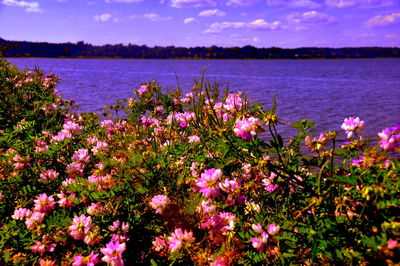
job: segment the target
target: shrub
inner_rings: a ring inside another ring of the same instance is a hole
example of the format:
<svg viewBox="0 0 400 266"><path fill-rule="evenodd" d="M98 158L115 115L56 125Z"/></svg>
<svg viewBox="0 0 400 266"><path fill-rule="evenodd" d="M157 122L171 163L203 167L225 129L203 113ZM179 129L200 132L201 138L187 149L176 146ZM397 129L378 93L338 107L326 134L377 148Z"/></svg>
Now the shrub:
<svg viewBox="0 0 400 266"><path fill-rule="evenodd" d="M203 81L197 82L183 98L180 92L165 94L155 82L142 84L124 106L112 108L118 112L126 112L123 119L101 120L93 113L72 113L68 103L55 95L56 77L38 72L20 72L2 60L0 66L1 85L0 100L0 178L1 226L0 249L3 264L62 264L85 265L89 263L164 265L168 263L209 265L250 264L351 264L398 263L400 223L397 213L399 205L399 126L384 129L379 135L381 148L366 142L360 132L365 125L359 118L347 118L342 126L346 132L323 132L317 139L309 132L314 122L303 120L291 124L299 133L285 142L275 128L282 120L278 118L275 106L266 112L259 104L252 104L240 93L227 92L223 96L218 89ZM339 144L337 134L348 134L348 142ZM264 137L258 137L265 130Z"/></svg>

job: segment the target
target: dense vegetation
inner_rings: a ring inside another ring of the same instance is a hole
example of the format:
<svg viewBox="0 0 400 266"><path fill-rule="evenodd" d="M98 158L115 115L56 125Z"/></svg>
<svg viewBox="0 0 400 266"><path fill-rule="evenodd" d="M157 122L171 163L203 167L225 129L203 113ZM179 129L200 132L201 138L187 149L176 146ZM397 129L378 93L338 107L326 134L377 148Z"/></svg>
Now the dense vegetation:
<svg viewBox="0 0 400 266"><path fill-rule="evenodd" d="M72 58L129 58L152 59L190 58L203 59L294 59L298 58L302 59L313 58L357 58L400 57L400 48L370 47L342 48L317 48L313 47L292 49L284 49L275 47L269 48L257 48L252 46L236 47L227 48L214 46L208 47L198 47L188 48L171 46L165 47L156 46L152 48L145 45L110 45L96 46L82 42L75 43L65 43L55 44L42 42L42 43L19 41L7 41L0 38L0 56L9 57L48 57L57 58L61 57Z"/></svg>
<svg viewBox="0 0 400 266"><path fill-rule="evenodd" d="M182 265L289 264L344 264L379 265L400 263L399 251L400 219L398 215L400 200L400 163L398 157L400 149L400 125L389 127L379 132L379 145L371 146L361 134L366 125L358 118L346 118L341 126L344 131L324 132L315 138L308 132L314 122L303 120L292 125L299 133L289 140L282 140L275 127L281 122L275 108L265 110L257 104L252 104L240 93L225 92L222 96L218 89L201 80L194 85L191 92L183 96L178 92L164 95L156 83L145 83L135 89L133 97L126 100L126 105L112 106L113 110L126 113L125 118L99 120L96 114L72 113L69 104L55 94L57 77L36 70L20 72L5 61L0 62L0 264L47 265L93 265L99 263L114 265L133 264L156 265L178 264ZM340 146L335 142L338 134L347 135L348 142ZM268 131L268 138L263 140L257 136L262 131Z"/></svg>

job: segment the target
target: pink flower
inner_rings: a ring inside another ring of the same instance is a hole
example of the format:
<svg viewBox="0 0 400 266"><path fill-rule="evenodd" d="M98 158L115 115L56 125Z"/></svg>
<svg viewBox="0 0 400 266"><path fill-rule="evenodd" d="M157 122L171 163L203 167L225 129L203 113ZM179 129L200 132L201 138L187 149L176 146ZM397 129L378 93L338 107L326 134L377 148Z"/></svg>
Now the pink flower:
<svg viewBox="0 0 400 266"><path fill-rule="evenodd" d="M213 168L211 169L206 170L202 173L200 178L198 178L196 184L199 189L200 187L200 192L202 193L204 197L215 197L220 195L220 192L218 184L219 179L222 177L222 170Z"/></svg>
<svg viewBox="0 0 400 266"><path fill-rule="evenodd" d="M100 214L104 213L105 208L104 207L102 203L100 202L96 203L93 203L88 207L87 212L88 214L93 216L98 215L102 215Z"/></svg>
<svg viewBox="0 0 400 266"><path fill-rule="evenodd" d="M184 231L183 232L181 228L177 228L168 239L168 241L167 242L171 253L172 253L180 249L186 244L190 244L194 242L195 240L191 231L187 232L186 230Z"/></svg>
<svg viewBox="0 0 400 266"><path fill-rule="evenodd" d="M241 92L240 92L236 94L234 93L230 93L226 99L224 104L223 107L225 110L233 114L239 111L240 111L241 108L243 104L241 97Z"/></svg>
<svg viewBox="0 0 400 266"><path fill-rule="evenodd" d="M85 176L84 175L83 171L84 165L82 163L78 162L74 162L66 166L66 172L70 178L81 177Z"/></svg>
<svg viewBox="0 0 400 266"><path fill-rule="evenodd" d="M42 140L38 139L40 140L35 141L35 152L38 153L49 150L49 148L46 142Z"/></svg>
<svg viewBox="0 0 400 266"><path fill-rule="evenodd" d="M158 237L160 236L156 237L154 241L152 241L153 247L153 249L157 251L158 252L162 250L167 247L167 244L164 237Z"/></svg>
<svg viewBox="0 0 400 266"><path fill-rule="evenodd" d="M219 186L221 190L227 193L232 193L239 192L240 188L241 188L241 184L240 180L236 178L232 179L231 179L228 178L223 181L219 183Z"/></svg>
<svg viewBox="0 0 400 266"><path fill-rule="evenodd" d="M80 215L82 216L75 216L72 223L69 227L68 230L70 234L75 240L84 239L85 236L90 233L90 229L92 228L92 220L90 216L88 216L88 217L83 214Z"/></svg>
<svg viewBox="0 0 400 266"><path fill-rule="evenodd" d="M76 151L72 157L72 161L75 163L88 163L90 160L90 155L88 153L88 149L78 149L80 150Z"/></svg>
<svg viewBox="0 0 400 266"><path fill-rule="evenodd" d="M66 139L72 138L72 136L69 132L61 131L56 134L58 135L52 137L52 140L57 141L64 141Z"/></svg>
<svg viewBox="0 0 400 266"><path fill-rule="evenodd" d="M23 208L19 208L15 210L13 215L11 217L14 219L18 220L22 220L26 217L30 217L31 215L31 211L29 209Z"/></svg>
<svg viewBox="0 0 400 266"><path fill-rule="evenodd" d="M400 151L400 125L396 125L396 126L388 128L385 128L382 132L378 133L379 139L380 137L379 143L380 141L380 147L385 150L392 151Z"/></svg>
<svg viewBox="0 0 400 266"><path fill-rule="evenodd" d="M154 212L161 214L167 205L171 202L167 195L157 195L153 197L150 203L150 206L157 211Z"/></svg>
<svg viewBox="0 0 400 266"><path fill-rule="evenodd" d="M48 184L49 180L53 180L52 181L57 179L59 175L55 170L51 169L43 171L40 175L40 177L39 181L46 184L47 182Z"/></svg>
<svg viewBox="0 0 400 266"><path fill-rule="evenodd" d="M196 211L202 214L206 214L211 212L215 210L216 208L216 206L212 204L214 202L210 199L206 200L203 200L197 208Z"/></svg>
<svg viewBox="0 0 400 266"><path fill-rule="evenodd" d="M108 229L112 232L113 232L117 231L120 225L120 221L119 220L115 220L117 221L114 221L112 225L108 226Z"/></svg>
<svg viewBox="0 0 400 266"><path fill-rule="evenodd" d="M268 224L267 230L268 234L272 236L278 233L280 229L280 226L278 226L274 224L270 224L269 226Z"/></svg>
<svg viewBox="0 0 400 266"><path fill-rule="evenodd" d="M149 92L148 87L147 85L144 85L140 86L137 90L138 93L141 98L144 94L145 94Z"/></svg>
<svg viewBox="0 0 400 266"><path fill-rule="evenodd" d="M345 118L344 122L342 123L341 128L346 131L344 132L347 134L347 138L351 138L353 135L353 133L365 128L365 122L361 120L360 119L359 117L353 118L355 117L348 117L350 118Z"/></svg>
<svg viewBox="0 0 400 266"><path fill-rule="evenodd" d="M387 248L389 249L393 249L397 248L398 244L398 241L397 240L389 239L387 243Z"/></svg>
<svg viewBox="0 0 400 266"><path fill-rule="evenodd" d="M80 133L81 130L83 130L83 127L73 122L68 120L63 126L63 131L70 134L76 134Z"/></svg>
<svg viewBox="0 0 400 266"><path fill-rule="evenodd" d="M188 137L189 143L194 143L199 144L200 142L200 138L196 135L192 135L194 136L190 136Z"/></svg>
<svg viewBox="0 0 400 266"><path fill-rule="evenodd" d="M98 258L98 254L93 251L87 256L85 256L79 255L73 258L74 260L74 264L73 262L72 266L93 266L98 263L100 262Z"/></svg>
<svg viewBox="0 0 400 266"><path fill-rule="evenodd" d="M269 238L268 234L262 231L261 236L252 238L250 241L251 242L253 247L258 250L258 251L263 252L264 248L264 245L268 242L268 238Z"/></svg>
<svg viewBox="0 0 400 266"><path fill-rule="evenodd" d="M54 209L55 207L55 202L53 196L47 196L47 194L45 193L41 193L34 201L35 205L34 207L34 211L43 212L45 213L50 211Z"/></svg>
<svg viewBox="0 0 400 266"><path fill-rule="evenodd" d="M44 213L36 211L34 211L31 215L26 217L25 223L28 229L33 230L34 228L42 223L44 219L45 215Z"/></svg>
<svg viewBox="0 0 400 266"><path fill-rule="evenodd" d="M77 196L73 193L72 193L68 196L69 195L65 195L63 191L62 191L58 194L57 195L59 199L57 202L58 203L60 207L64 207L68 208L72 207L74 203L72 200Z"/></svg>
<svg viewBox="0 0 400 266"><path fill-rule="evenodd" d="M45 252L53 252L56 245L57 244L52 243L48 244L44 244L39 241L35 241L35 243L34 245L30 247L34 253L40 253L41 257Z"/></svg>
<svg viewBox="0 0 400 266"><path fill-rule="evenodd" d="M259 224L252 224L252 227L253 231L260 234L264 232L264 231L262 227L261 223L257 223Z"/></svg>
<svg viewBox="0 0 400 266"><path fill-rule="evenodd" d="M326 135L323 133L322 132L317 140L315 137L311 139L308 135L305 139L305 143L308 148L312 151L318 151L324 149L327 143Z"/></svg>
<svg viewBox="0 0 400 266"><path fill-rule="evenodd" d="M261 126L261 124L258 118L253 117L247 118L249 119L242 117L244 118L238 119L236 121L234 131L238 137L239 137L246 141L251 141Z"/></svg>
<svg viewBox="0 0 400 266"><path fill-rule="evenodd" d="M101 248L100 252L101 251L104 255L102 258L102 262L103 261L110 264L114 266L123 266L124 264L122 256L122 253L125 251L126 247L125 243L120 244L119 242L114 242L112 241L107 244L105 248Z"/></svg>

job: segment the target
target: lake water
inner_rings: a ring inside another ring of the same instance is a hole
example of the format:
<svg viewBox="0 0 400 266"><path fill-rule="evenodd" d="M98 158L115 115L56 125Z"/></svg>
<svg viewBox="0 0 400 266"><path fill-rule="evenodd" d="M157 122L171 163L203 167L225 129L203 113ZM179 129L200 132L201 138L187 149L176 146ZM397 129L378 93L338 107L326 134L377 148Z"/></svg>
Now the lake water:
<svg viewBox="0 0 400 266"><path fill-rule="evenodd" d="M156 80L166 91L177 88L178 81L182 89L187 91L194 85L194 79L200 79L202 70L207 67L205 76L207 80L219 82L222 89L228 85L231 90L247 92L250 99L260 103L266 108L272 107L273 94L277 94L278 116L288 123L302 119L311 119L317 122L314 131L338 130L345 117L358 115L367 125L365 132L375 139L377 132L400 121L400 59L282 60L126 60L104 59L78 59L12 58L8 60L20 68L32 68L36 66L47 72L52 72L61 77L58 90L66 99L74 99L79 106L79 111L88 111L101 112L103 106L115 103L115 100L130 97L134 88L147 81ZM344 133L340 132L343 139Z"/></svg>

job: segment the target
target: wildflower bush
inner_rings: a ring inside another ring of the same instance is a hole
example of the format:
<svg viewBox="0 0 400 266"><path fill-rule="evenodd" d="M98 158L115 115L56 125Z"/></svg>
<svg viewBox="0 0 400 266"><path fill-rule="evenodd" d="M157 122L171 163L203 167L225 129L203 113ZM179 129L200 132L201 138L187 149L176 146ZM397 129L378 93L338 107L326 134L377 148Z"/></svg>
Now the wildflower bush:
<svg viewBox="0 0 400 266"><path fill-rule="evenodd" d="M291 124L299 133L285 141L277 132L277 125L284 123L277 116L275 103L270 110L264 110L260 105L251 103L240 93L226 92L221 94L217 87L201 80L184 96L178 91L166 95L155 82L142 84L124 104L112 108L125 114L123 119L99 119L96 114L72 112L70 103L55 95L56 77L35 71L19 71L4 61L0 61L0 196L1 226L0 240L1 264L50 265L140 264L153 265L178 264L189 265L278 264L400 264L399 252L400 220L398 215L400 186L399 177L400 125L388 127L378 134L378 145L372 145L361 135L366 124L359 118L347 117L338 131L324 132L314 138L309 130L315 122L304 120ZM337 135L349 138L347 142L338 144Z"/></svg>

